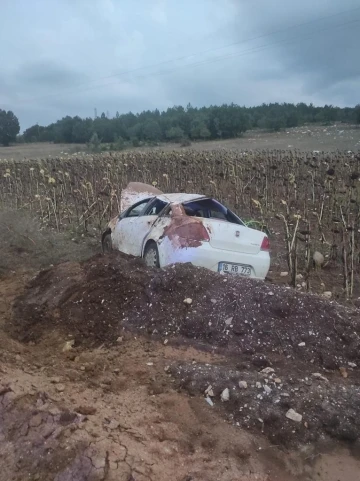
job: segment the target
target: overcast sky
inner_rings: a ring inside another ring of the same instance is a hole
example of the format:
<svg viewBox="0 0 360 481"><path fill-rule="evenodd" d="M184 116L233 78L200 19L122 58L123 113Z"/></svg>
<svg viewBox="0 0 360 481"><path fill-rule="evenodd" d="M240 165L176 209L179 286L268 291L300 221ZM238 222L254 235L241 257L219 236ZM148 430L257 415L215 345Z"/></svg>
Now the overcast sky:
<svg viewBox="0 0 360 481"><path fill-rule="evenodd" d="M196 106L234 102L241 105L256 105L266 102L312 102L317 105L328 103L341 106L353 106L360 102L360 4L358 0L158 0L0 0L0 108L14 111L19 118L22 130L36 123L45 125L67 115L93 116L95 107L99 113L108 111L111 117L118 111L124 113L191 103Z"/></svg>

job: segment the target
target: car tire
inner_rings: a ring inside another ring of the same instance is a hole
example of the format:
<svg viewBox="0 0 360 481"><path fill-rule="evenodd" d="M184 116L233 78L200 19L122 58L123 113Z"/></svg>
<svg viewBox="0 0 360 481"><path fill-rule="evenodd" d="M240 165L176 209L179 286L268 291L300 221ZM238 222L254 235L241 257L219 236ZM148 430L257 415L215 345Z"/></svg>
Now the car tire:
<svg viewBox="0 0 360 481"><path fill-rule="evenodd" d="M111 233L109 233L105 235L102 240L102 249L104 254L112 252L112 244Z"/></svg>
<svg viewBox="0 0 360 481"><path fill-rule="evenodd" d="M158 268L160 267L159 254L157 246L155 242L149 242L146 246L144 252L143 257L145 264L149 267Z"/></svg>

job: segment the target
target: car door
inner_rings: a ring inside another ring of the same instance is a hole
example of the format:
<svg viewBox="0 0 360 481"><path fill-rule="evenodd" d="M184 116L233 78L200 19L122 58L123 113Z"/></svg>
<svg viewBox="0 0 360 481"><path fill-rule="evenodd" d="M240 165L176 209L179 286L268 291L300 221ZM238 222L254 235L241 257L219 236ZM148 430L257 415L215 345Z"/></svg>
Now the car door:
<svg viewBox="0 0 360 481"><path fill-rule="evenodd" d="M112 239L113 247L118 250L127 254L136 255L136 250L132 243L132 239L134 236L134 231L136 230L135 223L139 216L144 210L147 205L152 201L152 199L146 198L136 203L121 215L115 227L113 232Z"/></svg>
<svg viewBox="0 0 360 481"><path fill-rule="evenodd" d="M125 217L117 223L114 235L115 239L115 246L122 252L135 256L141 256L144 238L148 235L154 223L157 219L159 214L167 204L159 199L155 198L149 201L145 200L136 204L127 211Z"/></svg>

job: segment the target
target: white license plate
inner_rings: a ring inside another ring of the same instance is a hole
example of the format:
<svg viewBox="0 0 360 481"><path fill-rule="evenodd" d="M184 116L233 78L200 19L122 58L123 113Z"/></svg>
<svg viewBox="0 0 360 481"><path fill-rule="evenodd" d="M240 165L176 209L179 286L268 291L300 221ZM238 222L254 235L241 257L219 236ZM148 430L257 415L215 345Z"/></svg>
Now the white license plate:
<svg viewBox="0 0 360 481"><path fill-rule="evenodd" d="M223 262L219 264L219 272L225 273L228 274L232 274L244 276L250 276L251 274L251 267L243 265L237 264L233 264Z"/></svg>

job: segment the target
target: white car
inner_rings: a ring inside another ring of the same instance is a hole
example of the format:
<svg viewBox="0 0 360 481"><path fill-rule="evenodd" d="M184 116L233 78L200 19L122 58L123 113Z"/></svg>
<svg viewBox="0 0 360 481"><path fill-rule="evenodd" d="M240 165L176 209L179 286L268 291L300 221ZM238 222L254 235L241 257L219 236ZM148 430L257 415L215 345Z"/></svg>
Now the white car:
<svg viewBox="0 0 360 481"><path fill-rule="evenodd" d="M269 239L263 232L246 227L239 217L221 203L210 197L202 195L181 193L165 194L152 186L139 183L130 183L122 193L121 202L122 213L111 221L102 236L103 252L115 249L127 254L143 258L146 264L151 267L163 267L171 264L188 262L217 272L241 275L264 280L270 268Z"/></svg>

